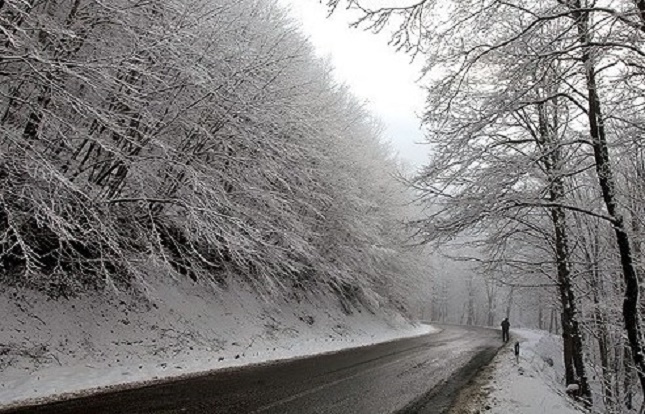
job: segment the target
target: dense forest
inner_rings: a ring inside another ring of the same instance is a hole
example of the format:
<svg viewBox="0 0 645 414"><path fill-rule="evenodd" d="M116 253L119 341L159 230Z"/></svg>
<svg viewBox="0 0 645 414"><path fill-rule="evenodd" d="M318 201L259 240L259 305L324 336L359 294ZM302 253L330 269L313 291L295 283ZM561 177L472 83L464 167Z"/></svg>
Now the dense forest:
<svg viewBox="0 0 645 414"><path fill-rule="evenodd" d="M332 75L332 68L317 56L297 26L275 0L170 0L159 2L140 0L0 0L0 285L40 290L59 300L85 290L127 290L161 266L169 277L222 286L233 280L250 284L265 298L327 288L347 303L386 304L403 309L432 294L419 315L441 321L496 326L505 315L516 325L548 329L563 336L564 385L578 385L577 399L593 411L615 413L637 412L645 394L645 338L642 319L645 266L645 117L645 2L638 0L423 0L391 6L379 0L326 0L332 14L353 8L359 28L390 33L393 46L426 64L421 82L428 95L423 121L432 154L427 164L402 182L399 163L381 137L380 123ZM434 257L409 246L423 244L441 248ZM436 279L432 291L422 292L430 274Z"/></svg>
<svg viewBox="0 0 645 414"><path fill-rule="evenodd" d="M567 385L578 385L580 399L600 412L621 413L637 410L645 389L645 360L642 310L645 305L641 290L644 274L645 151L643 105L645 101L645 2L634 0L541 0L533 2L492 0L425 0L396 4L365 0L332 0L327 3L333 13L344 7L356 9L358 27L391 33L392 44L426 62L423 83L429 95L424 116L427 140L432 146L431 160L411 182L428 208L426 217L416 222L417 231L427 242L441 245L445 253L453 257L453 275L466 269L470 276L461 277L463 312L448 301L451 280L445 277L435 285L434 317L442 319L451 312L461 314L461 322L498 324L500 318L511 313L529 326L557 329L563 338ZM554 322L553 310L560 315Z"/></svg>
<svg viewBox="0 0 645 414"><path fill-rule="evenodd" d="M265 296L326 288L346 301L389 304L404 309L412 289L424 273L423 258L406 248L410 234L401 225L408 212L409 191L396 177L400 165L381 138L381 126L344 87L332 78L330 66L316 57L309 43L275 1L174 0L159 2L136 0L9 0L0 2L0 284L47 291L52 297L66 297L87 289L129 289L133 280L146 279L150 263L164 266L168 276L224 286L232 279L248 283Z"/></svg>

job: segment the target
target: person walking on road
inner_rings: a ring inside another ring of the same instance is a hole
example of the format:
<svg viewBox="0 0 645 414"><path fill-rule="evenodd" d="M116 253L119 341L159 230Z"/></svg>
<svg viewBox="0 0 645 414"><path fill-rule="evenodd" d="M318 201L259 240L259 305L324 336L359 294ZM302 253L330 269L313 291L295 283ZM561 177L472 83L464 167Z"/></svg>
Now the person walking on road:
<svg viewBox="0 0 645 414"><path fill-rule="evenodd" d="M509 340L509 335L510 323L507 317L501 322L502 332L503 342L508 342Z"/></svg>

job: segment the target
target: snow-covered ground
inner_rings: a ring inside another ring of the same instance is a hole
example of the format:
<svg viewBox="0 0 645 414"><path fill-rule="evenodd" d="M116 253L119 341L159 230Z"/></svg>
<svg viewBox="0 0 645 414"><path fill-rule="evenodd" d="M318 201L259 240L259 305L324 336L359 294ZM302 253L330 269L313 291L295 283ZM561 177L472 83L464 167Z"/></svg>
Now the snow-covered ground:
<svg viewBox="0 0 645 414"><path fill-rule="evenodd" d="M351 315L344 314L337 298L330 295L310 295L286 299L270 298L258 299L258 294L246 285L232 285L224 291L217 287L205 287L186 280L163 282L153 279L148 284L139 286L139 291L145 291L145 298L123 293L94 293L68 299L52 300L39 293L5 289L0 297L0 408L39 400L86 393L109 387L120 387L218 369L327 352L431 332L435 328L413 325L397 313L384 309L355 309ZM512 340L480 375L473 385L463 392L453 413L530 414L575 414L580 412L564 394L561 338L543 332L524 330L512 330ZM517 339L521 344L521 356L516 360L512 346Z"/></svg>
<svg viewBox="0 0 645 414"><path fill-rule="evenodd" d="M564 368L562 360L562 342L561 337L549 334L548 332L519 329L511 331L511 340L508 345L502 348L489 367L483 370L471 387L464 392L451 414L470 414L483 412L494 414L576 414L583 412L565 395L564 376ZM516 359L513 346L516 341L520 341L520 357Z"/></svg>
<svg viewBox="0 0 645 414"><path fill-rule="evenodd" d="M224 293L217 287L198 286L189 281L157 281L138 287L146 292L146 299L122 293L96 293L54 301L38 293L4 289L0 297L0 407L18 405L26 402L82 393L97 389L151 381L229 367L302 356L377 343L402 337L420 335L432 331L430 326L414 326L397 313L384 309L377 309L373 312L358 308L349 316L343 313L337 298L330 295L311 295L284 299L270 298L258 299L258 294L246 285L230 286Z"/></svg>

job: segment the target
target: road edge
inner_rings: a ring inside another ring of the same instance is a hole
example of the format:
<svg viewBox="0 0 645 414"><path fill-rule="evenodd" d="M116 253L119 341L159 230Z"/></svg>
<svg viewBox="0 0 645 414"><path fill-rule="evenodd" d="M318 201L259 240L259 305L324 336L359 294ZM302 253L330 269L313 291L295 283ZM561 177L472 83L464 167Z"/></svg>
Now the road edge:
<svg viewBox="0 0 645 414"><path fill-rule="evenodd" d="M67 393L54 394L44 397L22 400L14 402L4 405L0 404L0 414L10 414L13 410L33 408L40 406L73 400L75 399L120 392L129 390L150 387L195 378L216 374L241 370L248 368L252 368L295 361L317 356L335 354L405 340L421 337L427 335L435 335L443 332L443 329L433 324L422 322L418 322L422 325L428 325L432 328L431 332L415 335L405 336L398 338L365 345L355 346L313 354L297 356L253 363L246 365L241 365L188 373L142 381L138 381L93 388Z"/></svg>

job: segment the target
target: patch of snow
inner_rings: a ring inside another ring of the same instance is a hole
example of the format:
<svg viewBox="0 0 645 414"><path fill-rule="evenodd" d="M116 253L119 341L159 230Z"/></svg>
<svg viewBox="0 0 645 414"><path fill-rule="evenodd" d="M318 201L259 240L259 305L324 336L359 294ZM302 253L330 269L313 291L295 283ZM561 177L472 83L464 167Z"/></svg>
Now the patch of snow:
<svg viewBox="0 0 645 414"><path fill-rule="evenodd" d="M308 295L288 300L279 298L262 301L248 286L234 285L223 291L216 287L198 286L188 281L153 280L145 286L146 300L127 294L98 292L68 299L52 300L39 293L7 289L0 293L0 354L0 407L4 408L58 396L85 393L107 387L153 381L219 369L335 351L434 332L435 327L412 324L398 313L381 308L373 313L363 309L356 309L350 316L343 314L337 298L330 294Z"/></svg>
<svg viewBox="0 0 645 414"><path fill-rule="evenodd" d="M520 329L512 330L511 343L503 348L494 360L492 366L493 370L489 383L486 387L487 399L487 413L496 414L579 414L583 412L566 394L567 389L564 384L564 368L562 360L562 342L560 337L552 335L547 332ZM512 348L516 341L520 341L520 355L517 359Z"/></svg>

